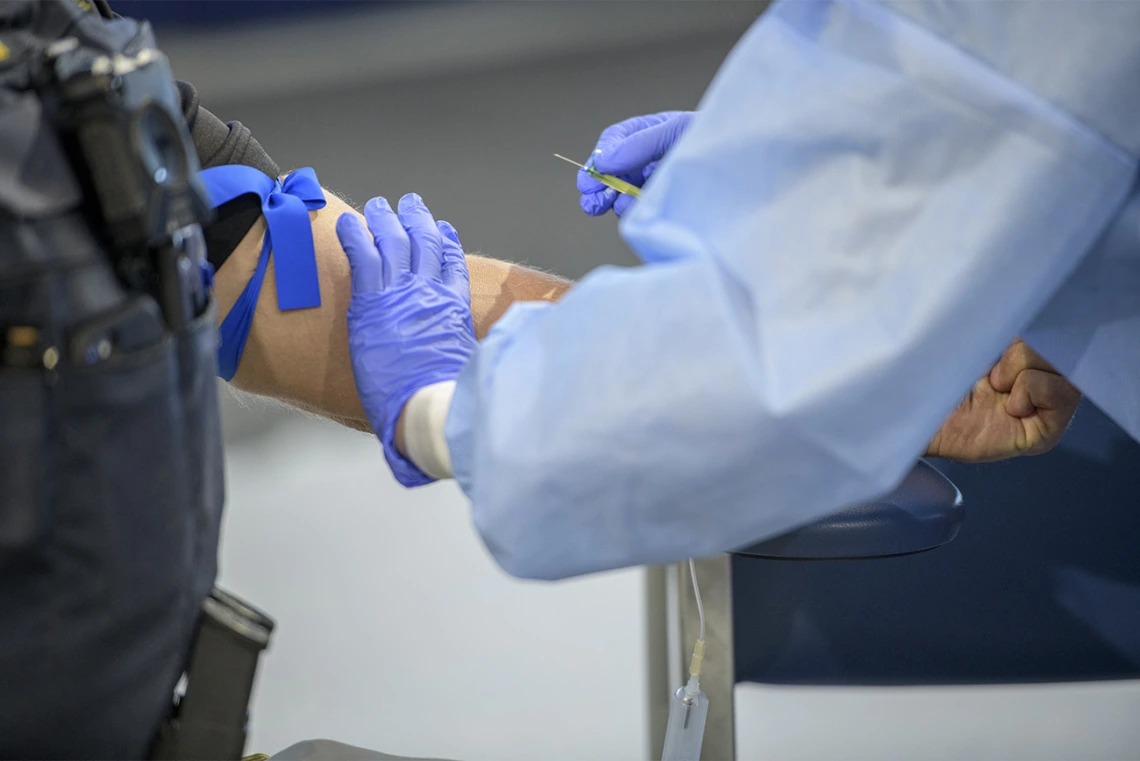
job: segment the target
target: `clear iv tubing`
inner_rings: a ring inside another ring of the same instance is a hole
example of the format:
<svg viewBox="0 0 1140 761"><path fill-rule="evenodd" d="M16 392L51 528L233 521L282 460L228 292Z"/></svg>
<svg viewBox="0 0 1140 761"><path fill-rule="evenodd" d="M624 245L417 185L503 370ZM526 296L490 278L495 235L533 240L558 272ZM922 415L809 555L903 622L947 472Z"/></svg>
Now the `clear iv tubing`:
<svg viewBox="0 0 1140 761"><path fill-rule="evenodd" d="M699 761L708 709L708 698L699 685L699 677L703 661L705 644L705 616L694 561L689 559L689 568L700 621L700 635L695 645L690 666L690 676L687 684L676 691L671 698L669 718L664 742L663 761Z"/></svg>
<svg viewBox="0 0 1140 761"><path fill-rule="evenodd" d="M702 643L705 639L705 617L699 585L695 568L695 562L691 557L688 561L693 589L699 616L699 639Z"/></svg>

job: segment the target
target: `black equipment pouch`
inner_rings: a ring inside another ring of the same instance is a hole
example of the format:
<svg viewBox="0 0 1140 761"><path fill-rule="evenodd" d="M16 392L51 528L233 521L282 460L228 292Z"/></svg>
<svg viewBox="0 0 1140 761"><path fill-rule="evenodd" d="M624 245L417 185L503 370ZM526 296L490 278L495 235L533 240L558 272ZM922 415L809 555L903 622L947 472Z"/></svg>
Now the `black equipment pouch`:
<svg viewBox="0 0 1140 761"><path fill-rule="evenodd" d="M203 614L189 664L185 692L180 696L174 716L162 726L151 753L151 758L157 761L189 761L220 758L231 759L241 758L245 745L249 701L260 654L268 645L273 623L268 617L229 593L216 589L205 601Z"/></svg>
<svg viewBox="0 0 1140 761"><path fill-rule="evenodd" d="M216 378L216 313L208 291L201 231L210 211L170 70L146 24L100 18L85 0L6 0L0 4L0 758L144 758L150 750L214 759L239 758L246 717L228 708L219 744L191 744L182 733L174 747L154 739L167 719L195 726L210 693L226 695L226 707L249 700L252 664L232 654L217 607L226 596L213 594L224 489ZM174 691L189 665L191 686L173 719ZM224 663L244 663L222 686ZM272 625L259 614L252 619L267 637Z"/></svg>

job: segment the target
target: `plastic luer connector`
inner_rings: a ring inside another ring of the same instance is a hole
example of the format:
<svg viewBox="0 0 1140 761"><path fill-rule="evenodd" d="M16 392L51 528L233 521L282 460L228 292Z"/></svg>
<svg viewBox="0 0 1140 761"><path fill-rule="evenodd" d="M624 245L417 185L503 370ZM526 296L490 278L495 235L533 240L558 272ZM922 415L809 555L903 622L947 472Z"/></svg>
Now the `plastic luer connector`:
<svg viewBox="0 0 1140 761"><path fill-rule="evenodd" d="M670 711L664 744L663 761L699 761L708 710L708 696L700 689L698 677L691 676L687 685L678 689L674 694L670 703Z"/></svg>

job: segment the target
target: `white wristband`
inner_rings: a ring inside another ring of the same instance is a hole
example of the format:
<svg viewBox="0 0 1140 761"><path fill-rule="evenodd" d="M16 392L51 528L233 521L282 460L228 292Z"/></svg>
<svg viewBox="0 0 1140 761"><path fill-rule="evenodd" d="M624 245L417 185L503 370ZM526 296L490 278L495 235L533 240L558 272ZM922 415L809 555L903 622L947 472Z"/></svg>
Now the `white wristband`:
<svg viewBox="0 0 1140 761"><path fill-rule="evenodd" d="M440 479L452 477L450 454L445 435L446 419L456 385L455 381L446 381L424 387L416 392L407 403L403 412L405 429L406 457L430 477Z"/></svg>

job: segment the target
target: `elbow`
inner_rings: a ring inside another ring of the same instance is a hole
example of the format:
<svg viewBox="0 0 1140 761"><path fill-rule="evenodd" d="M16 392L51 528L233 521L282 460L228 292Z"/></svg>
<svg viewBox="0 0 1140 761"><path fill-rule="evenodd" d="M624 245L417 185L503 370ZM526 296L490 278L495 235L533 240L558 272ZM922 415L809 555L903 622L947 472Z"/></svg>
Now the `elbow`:
<svg viewBox="0 0 1140 761"><path fill-rule="evenodd" d="M533 581L552 581L564 578L571 574L558 573L547 557L534 551L534 545L519 536L511 536L509 532L488 531L476 524L485 546L496 563L506 574L517 579Z"/></svg>
<svg viewBox="0 0 1140 761"><path fill-rule="evenodd" d="M532 558L528 558L507 552L500 552L493 549L492 545L488 544L491 553L499 567L510 576L517 579L531 581L556 581L567 577L563 574L551 573L550 569Z"/></svg>
<svg viewBox="0 0 1140 761"><path fill-rule="evenodd" d="M567 552L569 542L560 546L551 546L551 533L537 530L533 515L521 516L508 510L492 509L482 500L473 500L472 510L473 522L487 550L498 566L508 575L518 579L536 581L555 581L585 572L573 566Z"/></svg>

